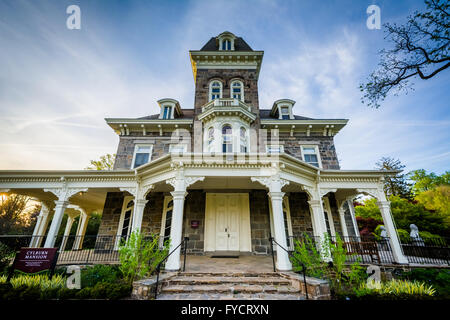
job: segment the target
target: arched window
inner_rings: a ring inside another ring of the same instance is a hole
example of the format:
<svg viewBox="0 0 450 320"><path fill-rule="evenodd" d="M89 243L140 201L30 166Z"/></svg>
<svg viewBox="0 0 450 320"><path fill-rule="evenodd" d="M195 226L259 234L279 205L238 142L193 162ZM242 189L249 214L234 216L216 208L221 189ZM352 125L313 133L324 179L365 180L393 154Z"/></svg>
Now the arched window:
<svg viewBox="0 0 450 320"><path fill-rule="evenodd" d="M208 129L207 136L207 148L208 152L210 152L214 151L214 129L215 128L211 127Z"/></svg>
<svg viewBox="0 0 450 320"><path fill-rule="evenodd" d="M222 50L227 50L227 51L231 50L231 41L228 39L226 39L222 41Z"/></svg>
<svg viewBox="0 0 450 320"><path fill-rule="evenodd" d="M222 128L222 152L225 153L229 153L233 152L232 139L232 129L230 125L224 125Z"/></svg>
<svg viewBox="0 0 450 320"><path fill-rule="evenodd" d="M123 206L122 207L122 211L119 223L118 236L123 239L125 239L129 236L131 229L131 224L132 216L134 208L134 204L133 197L129 196L128 196L124 198Z"/></svg>
<svg viewBox="0 0 450 320"><path fill-rule="evenodd" d="M210 94L210 98L209 100L211 101L218 98L222 98L222 83L219 81L212 81L210 84L210 89L209 87Z"/></svg>
<svg viewBox="0 0 450 320"><path fill-rule="evenodd" d="M247 151L247 132L245 128L243 127L241 127L240 130L240 152L242 153L246 153Z"/></svg>
<svg viewBox="0 0 450 320"><path fill-rule="evenodd" d="M243 83L240 81L233 81L231 84L230 91L231 89L230 96L233 98L240 99L238 100L244 101L244 96Z"/></svg>
<svg viewBox="0 0 450 320"><path fill-rule="evenodd" d="M168 240L170 239L171 226L172 222L173 204L173 200L171 196L165 196L164 201L164 207L162 217L161 229L160 240L160 247L163 247L164 243Z"/></svg>

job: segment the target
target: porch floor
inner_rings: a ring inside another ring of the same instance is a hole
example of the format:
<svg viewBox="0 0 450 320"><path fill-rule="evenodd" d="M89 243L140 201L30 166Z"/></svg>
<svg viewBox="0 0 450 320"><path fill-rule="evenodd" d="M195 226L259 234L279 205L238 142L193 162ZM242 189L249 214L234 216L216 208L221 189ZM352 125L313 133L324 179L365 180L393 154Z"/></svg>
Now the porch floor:
<svg viewBox="0 0 450 320"><path fill-rule="evenodd" d="M273 272L273 265L272 256L241 255L239 258L213 258L210 256L206 256L186 255L186 267L185 272L194 273L262 273ZM183 260L181 260L181 264L183 264Z"/></svg>

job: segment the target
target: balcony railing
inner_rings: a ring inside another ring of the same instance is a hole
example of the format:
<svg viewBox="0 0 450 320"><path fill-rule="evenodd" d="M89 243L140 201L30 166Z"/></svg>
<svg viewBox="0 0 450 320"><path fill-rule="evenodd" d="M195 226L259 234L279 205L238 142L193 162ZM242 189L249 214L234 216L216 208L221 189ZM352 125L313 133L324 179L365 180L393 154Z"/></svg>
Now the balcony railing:
<svg viewBox="0 0 450 320"><path fill-rule="evenodd" d="M217 98L205 104L202 108L202 112L204 112L208 110L213 107L241 107L250 112L251 112L251 107L246 104L240 100L235 98Z"/></svg>

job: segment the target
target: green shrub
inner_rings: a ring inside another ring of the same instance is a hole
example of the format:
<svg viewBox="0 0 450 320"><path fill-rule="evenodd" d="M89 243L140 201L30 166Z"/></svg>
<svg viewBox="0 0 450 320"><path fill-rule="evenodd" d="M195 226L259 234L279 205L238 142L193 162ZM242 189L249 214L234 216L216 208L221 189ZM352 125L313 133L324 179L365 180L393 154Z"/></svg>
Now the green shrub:
<svg viewBox="0 0 450 320"><path fill-rule="evenodd" d="M15 251L2 242L0 242L0 274L6 272L7 268L10 264L15 255Z"/></svg>
<svg viewBox="0 0 450 320"><path fill-rule="evenodd" d="M43 275L22 275L16 276L10 279L10 282L14 289L23 286L32 287L36 287L41 290L48 290L57 289L65 287L66 282L65 278L59 275L54 275L50 280L47 274Z"/></svg>
<svg viewBox="0 0 450 320"><path fill-rule="evenodd" d="M97 283L106 282L113 283L118 281L122 279L122 274L118 266L108 265L99 265L101 264L90 267L86 267L81 270L81 285L84 289L84 287L94 287Z"/></svg>
<svg viewBox="0 0 450 320"><path fill-rule="evenodd" d="M441 269L421 268L417 268L410 271L402 273L399 277L401 279L406 279L412 281L422 281L428 285L432 285L436 290L436 295L443 298L450 298L450 269Z"/></svg>
<svg viewBox="0 0 450 320"><path fill-rule="evenodd" d="M413 296L434 296L436 291L432 286L427 285L423 282L416 281L400 280L394 279L389 281L380 283L379 287L375 287L374 283L369 287L367 283L362 283L359 288L355 289L356 296L362 296L374 293L385 295L383 294L398 296L402 297Z"/></svg>
<svg viewBox="0 0 450 320"><path fill-rule="evenodd" d="M165 241L163 249L159 249L159 236L155 234L150 235L150 240L145 240L142 234L138 231L136 232L132 232L128 240L119 246L120 269L127 282L130 284L137 278L142 278L145 276L150 276L155 270L157 266L164 258L168 254L169 248L169 241Z"/></svg>

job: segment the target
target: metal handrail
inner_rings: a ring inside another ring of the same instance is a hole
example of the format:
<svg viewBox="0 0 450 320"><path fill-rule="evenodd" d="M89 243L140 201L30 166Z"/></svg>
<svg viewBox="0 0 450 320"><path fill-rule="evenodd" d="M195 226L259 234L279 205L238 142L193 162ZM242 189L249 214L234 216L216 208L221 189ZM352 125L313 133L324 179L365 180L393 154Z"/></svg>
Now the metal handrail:
<svg viewBox="0 0 450 320"><path fill-rule="evenodd" d="M308 293L306 279L306 266L296 257L289 251L278 243L273 237L270 237L269 240L271 244L272 254L273 263L274 267L274 271L276 271L275 264L273 246L272 242L274 242L279 247L288 253L289 256L292 257L302 266L303 280L304 285L305 289L306 300L308 300Z"/></svg>
<svg viewBox="0 0 450 320"><path fill-rule="evenodd" d="M171 254L177 250L180 246L184 244L183 249L184 259L183 268L183 272L185 271L186 255L187 247L187 243L189 240L189 238L188 237L184 237L184 240L175 248L169 253L160 261L156 267L156 271L157 273L155 289L154 298L155 300L157 297L158 291L159 277L161 266L168 258Z"/></svg>

